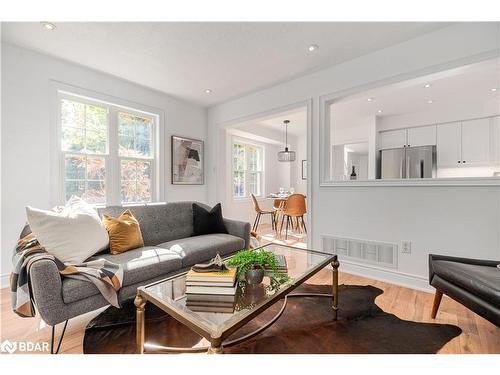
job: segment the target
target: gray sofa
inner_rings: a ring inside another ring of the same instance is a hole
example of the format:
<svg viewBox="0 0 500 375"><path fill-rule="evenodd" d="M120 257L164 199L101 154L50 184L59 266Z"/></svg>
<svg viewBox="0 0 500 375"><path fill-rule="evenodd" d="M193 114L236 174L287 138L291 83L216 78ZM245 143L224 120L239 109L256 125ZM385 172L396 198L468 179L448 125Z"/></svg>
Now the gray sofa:
<svg viewBox="0 0 500 375"><path fill-rule="evenodd" d="M218 253L224 256L249 246L250 223L223 219L229 234L213 234L191 237L193 230L192 202L176 202L164 204L128 207L139 221L145 246L116 255L105 252L93 256L99 258L105 258L112 262L122 264L124 271L123 284L118 295L120 303L135 297L137 287L171 276L189 268L194 264L210 260ZM82 314L98 309L108 304L93 284L85 281L61 277L53 261L45 259L34 262L30 271L31 286L36 307L43 320L52 326ZM98 209L100 215L106 213L116 217L124 211L125 207L118 206Z"/></svg>

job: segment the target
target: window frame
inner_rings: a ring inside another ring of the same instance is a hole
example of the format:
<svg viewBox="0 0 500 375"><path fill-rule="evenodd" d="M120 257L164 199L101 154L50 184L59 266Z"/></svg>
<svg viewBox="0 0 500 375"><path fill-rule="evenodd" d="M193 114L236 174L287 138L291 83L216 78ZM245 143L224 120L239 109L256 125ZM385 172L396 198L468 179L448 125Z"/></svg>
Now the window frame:
<svg viewBox="0 0 500 375"><path fill-rule="evenodd" d="M230 180L231 192L231 196L234 201L242 201L250 199L251 195L246 193L249 182L247 180L247 174L252 173L257 173L259 180L259 195L255 194L256 199L265 197L265 154L266 150L265 145L245 139L237 137L232 137L230 149L231 171ZM260 170L254 171L247 170L246 150L245 153L245 163L244 161L245 168L243 171L243 183L245 194L244 196L234 196L234 174L238 171L234 169L233 151L236 144L242 145L245 149L249 146L256 147L259 151Z"/></svg>
<svg viewBox="0 0 500 375"><path fill-rule="evenodd" d="M164 201L164 186L160 183L164 178L164 139L163 120L164 116L161 110L121 99L57 82L51 81L52 106L51 121L53 128L51 139L51 158L52 164L51 173L52 181L57 181L51 192L51 205L58 205L65 204L65 155L80 155L101 156L105 158L106 171L105 176L105 192L106 202L92 205L99 207L103 206L140 205ZM62 129L61 104L63 99L107 108L107 149L105 154L85 154L62 150ZM153 124L151 135L152 158L147 158L119 156L118 151L119 144L118 125L118 115L121 111L133 115L150 118ZM121 202L121 160L142 160L151 162L151 202Z"/></svg>

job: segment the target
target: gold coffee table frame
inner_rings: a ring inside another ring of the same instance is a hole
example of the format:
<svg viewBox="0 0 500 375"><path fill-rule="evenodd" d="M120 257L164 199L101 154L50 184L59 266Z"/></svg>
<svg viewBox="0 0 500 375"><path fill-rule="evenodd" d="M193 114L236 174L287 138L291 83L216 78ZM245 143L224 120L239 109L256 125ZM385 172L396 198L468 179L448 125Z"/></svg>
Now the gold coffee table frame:
<svg viewBox="0 0 500 375"><path fill-rule="evenodd" d="M337 321L338 311L338 274L339 262L336 255L310 250L304 250L292 248L296 251L304 251L319 254L326 256L324 260L313 267L279 291L270 298L263 301L254 307L240 314L237 319L230 319L224 323L216 324L200 316L186 308L159 298L146 289L152 286L179 278L184 277L186 273L173 276L139 288L134 302L136 307L136 345L138 354L157 352L201 352L205 351L209 354L223 354L223 348L235 345L256 335L268 328L281 316L286 307L288 298L312 296L332 298L332 309L333 319ZM145 306L148 301L210 342L210 346L189 348L171 347L157 345L145 347ZM332 294L310 293L298 293L292 294L290 293L329 264L333 265ZM225 340L244 325L282 299L283 304L279 312L266 324L253 332L233 340ZM269 245L290 248L290 246L269 244Z"/></svg>

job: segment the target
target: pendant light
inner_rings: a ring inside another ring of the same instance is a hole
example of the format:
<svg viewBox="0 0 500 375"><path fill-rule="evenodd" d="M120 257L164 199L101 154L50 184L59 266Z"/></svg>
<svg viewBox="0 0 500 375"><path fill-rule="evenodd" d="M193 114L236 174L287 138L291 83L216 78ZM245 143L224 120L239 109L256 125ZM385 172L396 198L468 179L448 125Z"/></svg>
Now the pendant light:
<svg viewBox="0 0 500 375"><path fill-rule="evenodd" d="M296 153L293 151L289 151L288 147L287 130L288 124L291 122L288 120L284 120L285 128L285 150L283 151L278 152L278 161L283 162L290 162L295 161L296 157Z"/></svg>

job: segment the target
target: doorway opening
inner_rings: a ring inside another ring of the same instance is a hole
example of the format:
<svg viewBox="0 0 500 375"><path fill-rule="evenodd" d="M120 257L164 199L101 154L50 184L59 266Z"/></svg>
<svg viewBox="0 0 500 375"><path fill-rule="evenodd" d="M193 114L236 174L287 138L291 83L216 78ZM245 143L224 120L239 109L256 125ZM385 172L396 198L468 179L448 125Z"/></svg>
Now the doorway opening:
<svg viewBox="0 0 500 375"><path fill-rule="evenodd" d="M218 181L218 186L225 192L224 207L225 214L229 217L251 222L253 234L261 245L271 242L306 248L308 244L308 235L311 231L310 224L310 198L307 172L308 160L308 145L309 105L303 104L297 107L278 110L266 114L256 115L223 128L221 136L225 149L224 177Z"/></svg>

